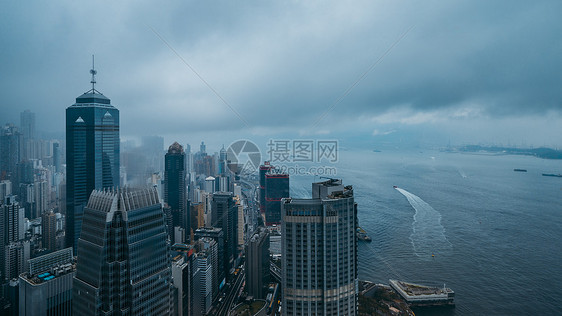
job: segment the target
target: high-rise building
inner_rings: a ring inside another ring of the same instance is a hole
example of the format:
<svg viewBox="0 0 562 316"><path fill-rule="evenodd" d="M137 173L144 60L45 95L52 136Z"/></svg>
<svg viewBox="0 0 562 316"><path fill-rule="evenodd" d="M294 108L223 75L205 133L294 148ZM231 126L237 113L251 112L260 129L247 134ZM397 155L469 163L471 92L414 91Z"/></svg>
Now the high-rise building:
<svg viewBox="0 0 562 316"><path fill-rule="evenodd" d="M186 170L188 174L192 172L193 170L193 154L191 151L191 146L190 144L186 144L184 148L185 149L186 159Z"/></svg>
<svg viewBox="0 0 562 316"><path fill-rule="evenodd" d="M67 248L38 257L29 260L29 271L19 276L19 315L27 316L44 315L62 316L72 314L72 291L73 279L76 269L72 252L72 248Z"/></svg>
<svg viewBox="0 0 562 316"><path fill-rule="evenodd" d="M237 198L236 206L237 210L237 216L238 220L237 225L237 240L238 246L242 249L244 245L245 221L244 210L244 206L242 202Z"/></svg>
<svg viewBox="0 0 562 316"><path fill-rule="evenodd" d="M34 154L35 150L34 150L35 128L35 114L29 110L24 110L26 111L20 113L20 126L23 138L22 137L23 143L23 158L27 159L34 158L41 158Z"/></svg>
<svg viewBox="0 0 562 316"><path fill-rule="evenodd" d="M11 257L7 253L8 245L19 240L19 235L20 227L23 223L20 222L20 212L24 212L22 208L21 210L18 203L15 199L15 196L7 195L0 203L0 284L4 283L4 281L9 280L9 278L6 272L6 256Z"/></svg>
<svg viewBox="0 0 562 316"><path fill-rule="evenodd" d="M205 179L205 191L208 193L214 193L216 190L216 178L210 176L206 178Z"/></svg>
<svg viewBox="0 0 562 316"><path fill-rule="evenodd" d="M5 246L4 255L4 272L5 280L8 281L13 279L17 279L21 273L26 272L27 268L26 264L30 257L30 243L31 242L27 241L20 240L18 241L11 242Z"/></svg>
<svg viewBox="0 0 562 316"><path fill-rule="evenodd" d="M191 315L192 303L191 305L192 291L192 280L191 276L192 270L192 254L190 253L183 255L178 255L172 258L171 270L172 276L172 280L176 293L176 298L174 299L175 315L182 316L187 316Z"/></svg>
<svg viewBox="0 0 562 316"><path fill-rule="evenodd" d="M224 233L221 228L209 227L204 227L196 230L194 234L194 239L197 241L203 238L209 238L215 241L217 245L217 254L216 277L216 281L214 285L213 291L217 294L219 289L226 283L225 277L228 272L228 262L225 261L226 256L225 251L225 242Z"/></svg>
<svg viewBox="0 0 562 316"><path fill-rule="evenodd" d="M25 111L20 113L20 126L24 139L34 139L35 137L35 113L34 113L29 110L25 110Z"/></svg>
<svg viewBox="0 0 562 316"><path fill-rule="evenodd" d="M47 248L47 251L52 252L56 250L56 234L57 230L56 223L56 216L53 211L49 211L42 214L42 234L43 248Z"/></svg>
<svg viewBox="0 0 562 316"><path fill-rule="evenodd" d="M276 172L274 168L265 174L265 214L266 224L268 226L281 223L281 198L288 198L290 193L289 188L289 175L285 173Z"/></svg>
<svg viewBox="0 0 562 316"><path fill-rule="evenodd" d="M205 204L200 202L201 203L195 203L191 204L190 208L191 210L191 219L190 223L191 225L191 229L192 229L194 233L196 230L205 226Z"/></svg>
<svg viewBox="0 0 562 316"><path fill-rule="evenodd" d="M206 154L202 154L202 156L200 152L194 156L194 171L198 174L202 174L208 176L213 176L216 174L215 161L214 157Z"/></svg>
<svg viewBox="0 0 562 316"><path fill-rule="evenodd" d="M260 213L264 214L265 212L266 203L265 196L265 176L272 168L272 167L268 161L265 161L264 164L259 167L259 201Z"/></svg>
<svg viewBox="0 0 562 316"><path fill-rule="evenodd" d="M0 207L1 215L0 228L2 228L1 232L0 237L3 242L2 244L5 245L17 241L21 239L19 233L23 224L20 220L20 213L23 212L18 203L15 196L11 195L5 197L3 202Z"/></svg>
<svg viewBox="0 0 562 316"><path fill-rule="evenodd" d="M61 153L60 144L56 142L54 142L53 145L53 156L52 154L53 160L53 164L55 168L55 172L58 173L62 172Z"/></svg>
<svg viewBox="0 0 562 316"><path fill-rule="evenodd" d="M67 246L72 246L76 254L78 239L81 231L83 210L92 191L107 188L113 188L119 186L120 167L119 110L110 104L110 100L94 88L96 71L92 68L92 89L76 98L76 103L66 109L66 151L67 177L66 212L67 216L66 225L66 234Z"/></svg>
<svg viewBox="0 0 562 316"><path fill-rule="evenodd" d="M232 191L231 187L230 176L219 176L215 178L215 191L229 192Z"/></svg>
<svg viewBox="0 0 562 316"><path fill-rule="evenodd" d="M221 176L225 176L227 173L227 162L228 164L227 157L227 152L224 147L224 144L219 153L218 166L218 174Z"/></svg>
<svg viewBox="0 0 562 316"><path fill-rule="evenodd" d="M245 252L246 256L246 288L249 296L252 296L257 299L265 299L267 294L270 277L269 242L270 244L269 234L266 228L261 227L250 239L246 246Z"/></svg>
<svg viewBox="0 0 562 316"><path fill-rule="evenodd" d="M317 199L296 199L286 198L282 200L282 261L283 315L357 315L357 296L358 292L357 265L357 240L356 236L357 220L357 210L351 185L344 187L340 180L330 180L317 185L332 189L328 196L318 195Z"/></svg>
<svg viewBox="0 0 562 316"><path fill-rule="evenodd" d="M87 205L84 209L84 224L78 244L78 255L76 276L74 280L73 299L73 314L78 315L168 315L172 308L171 275L164 216L156 188L152 187L144 189L95 190L91 195Z"/></svg>
<svg viewBox="0 0 562 316"><path fill-rule="evenodd" d="M228 268L225 271L226 275L229 276L229 272L234 266L235 261L238 256L238 236L237 232L238 228L238 210L234 201L232 192L215 192L212 197L212 204L211 208L212 216L212 227L221 227L225 235L225 259Z"/></svg>
<svg viewBox="0 0 562 316"><path fill-rule="evenodd" d="M3 180L1 181L0 182L0 204L2 204L6 196L8 196L12 194L12 182L9 180Z"/></svg>
<svg viewBox="0 0 562 316"><path fill-rule="evenodd" d="M204 141L202 141L200 145L200 152L202 155L206 155L206 144L205 146Z"/></svg>
<svg viewBox="0 0 562 316"><path fill-rule="evenodd" d="M0 180L10 180L15 183L16 188L19 184L15 181L16 167L17 163L20 162L23 157L23 140L22 135L14 125L6 124L0 132Z"/></svg>
<svg viewBox="0 0 562 316"><path fill-rule="evenodd" d="M47 181L35 181L34 186L35 194L34 192L35 200L35 213L33 218L37 218L41 216L45 212L47 211L49 203L50 197L50 189Z"/></svg>
<svg viewBox="0 0 562 316"><path fill-rule="evenodd" d="M185 233L183 240L188 243L190 236L190 221L189 206L187 202L185 154L182 146L175 141L169 148L165 156L165 168L164 191L164 202L170 207L173 221L173 227L181 227Z"/></svg>
<svg viewBox="0 0 562 316"><path fill-rule="evenodd" d="M216 278L217 256L217 246L215 241L205 237L198 240L198 250L193 259L193 284L194 288L193 293L193 316L202 316L208 314L212 306L212 301L215 296L213 283L215 282Z"/></svg>

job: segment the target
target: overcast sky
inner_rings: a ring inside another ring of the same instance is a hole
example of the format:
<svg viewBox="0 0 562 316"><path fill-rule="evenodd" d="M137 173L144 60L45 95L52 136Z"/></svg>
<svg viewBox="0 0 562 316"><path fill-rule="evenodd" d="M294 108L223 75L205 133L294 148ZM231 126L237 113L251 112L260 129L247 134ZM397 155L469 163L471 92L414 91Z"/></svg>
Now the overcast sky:
<svg viewBox="0 0 562 316"><path fill-rule="evenodd" d="M419 137L421 142L492 143L562 146L562 1L303 1L295 2L273 1L159 1L81 2L77 1L37 2L4 1L0 6L0 123L19 123L19 113L28 108L37 114L37 130L64 133L65 108L73 104L76 97L90 88L91 54L96 55L97 87L121 112L121 134L124 139L145 135L162 135L165 141L227 143L238 138L318 137L356 140L367 144L397 137Z"/></svg>

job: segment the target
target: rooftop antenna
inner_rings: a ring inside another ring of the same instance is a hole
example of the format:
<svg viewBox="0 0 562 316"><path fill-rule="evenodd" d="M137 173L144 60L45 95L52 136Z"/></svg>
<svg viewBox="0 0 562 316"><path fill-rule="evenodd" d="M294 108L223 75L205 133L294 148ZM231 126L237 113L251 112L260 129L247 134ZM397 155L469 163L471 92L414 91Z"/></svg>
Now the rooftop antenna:
<svg viewBox="0 0 562 316"><path fill-rule="evenodd" d="M91 83L92 85L92 93L95 93L95 85L96 83L95 76L97 73L96 69L95 71L94 55L92 55L92 70L91 68L90 72L92 75Z"/></svg>

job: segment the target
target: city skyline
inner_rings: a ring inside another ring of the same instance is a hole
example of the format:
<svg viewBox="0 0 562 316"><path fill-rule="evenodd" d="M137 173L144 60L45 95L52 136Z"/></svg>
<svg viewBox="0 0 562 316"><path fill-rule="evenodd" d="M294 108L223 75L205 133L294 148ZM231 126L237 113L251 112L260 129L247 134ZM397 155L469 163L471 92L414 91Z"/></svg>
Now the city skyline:
<svg viewBox="0 0 562 316"><path fill-rule="evenodd" d="M206 3L174 1L160 4L96 3L88 7L68 2L30 6L6 3L0 16L1 40L8 44L0 53L0 83L5 90L0 108L0 233L0 310L2 315L71 314L245 315L244 309L253 309L257 316L316 315L418 314L418 307L454 305L458 308L434 311L446 315L490 313L550 314L562 305L562 295L543 286L562 282L556 263L561 260L556 241L562 226L559 208L562 150L562 70L559 14L562 4L553 1L494 3L478 1L407 3L364 2Z"/></svg>
<svg viewBox="0 0 562 316"><path fill-rule="evenodd" d="M419 4L359 3L354 6L339 3L245 4L224 3L217 5L172 2L162 6L122 4L114 6L38 5L32 9L16 4L7 4L0 23L7 31L0 36L11 47L0 54L4 77L2 83L6 92L0 111L1 123L17 122L21 111L28 109L37 114L37 134L49 132L62 134L63 108L71 99L66 91L85 91L91 55L96 53L99 88L111 96L124 114L122 138L127 139L148 135L162 135L168 143L176 141L196 143L204 138L213 148L240 138L279 137L331 135L358 145L410 138L421 144L483 142L538 146L561 146L558 136L562 125L560 93L556 86L562 72L558 57L562 48L555 39L561 28L556 16L561 4L556 1L495 3L464 1L453 5L434 2ZM90 17L106 15L112 23L101 25ZM220 139L226 131L232 139ZM263 122L269 116L279 120Z"/></svg>

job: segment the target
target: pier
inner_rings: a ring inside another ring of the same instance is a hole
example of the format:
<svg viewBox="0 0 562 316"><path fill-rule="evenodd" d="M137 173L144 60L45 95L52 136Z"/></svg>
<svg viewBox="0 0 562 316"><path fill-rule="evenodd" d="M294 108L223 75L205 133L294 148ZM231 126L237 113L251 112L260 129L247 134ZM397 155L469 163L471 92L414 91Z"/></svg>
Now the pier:
<svg viewBox="0 0 562 316"><path fill-rule="evenodd" d="M433 287L393 280L389 280L391 287L411 306L431 306L454 305L454 292L452 289L444 287L443 288Z"/></svg>

